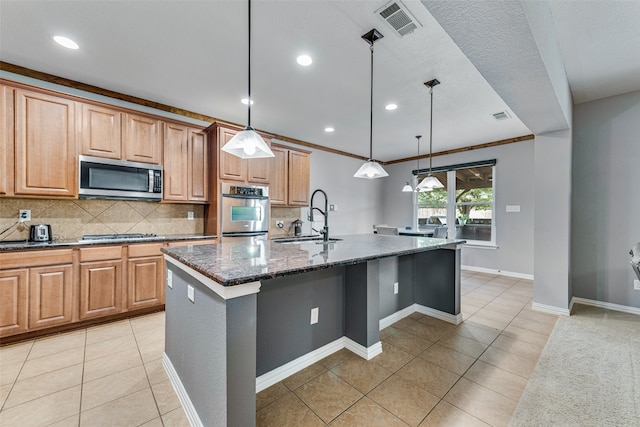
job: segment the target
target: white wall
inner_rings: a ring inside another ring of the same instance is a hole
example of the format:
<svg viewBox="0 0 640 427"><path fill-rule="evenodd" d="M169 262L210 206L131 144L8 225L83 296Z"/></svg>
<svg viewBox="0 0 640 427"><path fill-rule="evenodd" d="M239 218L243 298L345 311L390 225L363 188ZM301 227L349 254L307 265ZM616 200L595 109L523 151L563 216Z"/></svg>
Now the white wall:
<svg viewBox="0 0 640 427"><path fill-rule="evenodd" d="M496 237L497 249L491 249L464 247L462 251L462 265L472 266L528 275L533 275L534 201L534 142L530 140L516 143L433 158L433 167L492 159L497 159L495 180L496 190ZM401 191L402 187L411 177L411 171L416 168L416 161L391 165L384 167L391 176L384 179L384 198L382 208L383 216L380 222L401 227L412 225L413 211L412 195ZM506 205L520 205L521 211L517 213L506 213ZM421 168L428 165L428 161L421 161Z"/></svg>
<svg viewBox="0 0 640 427"><path fill-rule="evenodd" d="M629 264L629 250L640 238L640 91L576 105L574 111L574 125L572 218L573 226L571 238L571 276L574 296L640 308L640 291L633 290L633 281L636 277Z"/></svg>

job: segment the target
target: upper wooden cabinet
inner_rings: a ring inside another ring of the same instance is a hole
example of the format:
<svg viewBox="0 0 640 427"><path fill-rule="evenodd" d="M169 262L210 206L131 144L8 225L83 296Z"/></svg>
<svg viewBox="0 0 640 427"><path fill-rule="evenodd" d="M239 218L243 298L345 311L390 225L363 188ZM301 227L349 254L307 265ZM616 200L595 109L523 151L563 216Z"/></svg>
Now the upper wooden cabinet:
<svg viewBox="0 0 640 427"><path fill-rule="evenodd" d="M225 152L220 149L241 129L229 127L216 126L215 131L217 145L219 178L222 180L228 180L246 183L263 184L268 184L269 182L272 160L271 158L249 159L243 159ZM266 137L262 135L268 145L270 145L270 138Z"/></svg>
<svg viewBox="0 0 640 427"><path fill-rule="evenodd" d="M15 195L38 196L77 197L77 173L75 115L76 103L71 100L34 91L15 89Z"/></svg>
<svg viewBox="0 0 640 427"><path fill-rule="evenodd" d="M151 117L129 113L125 113L123 118L124 122L124 126L122 130L123 146L123 159L125 160L159 164L162 160L162 121Z"/></svg>
<svg viewBox="0 0 640 427"><path fill-rule="evenodd" d="M163 199L170 201L199 202L208 202L208 142L207 133L202 130L174 123L165 123L164 140L164 178Z"/></svg>
<svg viewBox="0 0 640 427"><path fill-rule="evenodd" d="M294 149L273 144L272 149L275 155L270 183L270 201L272 205L291 206L309 206L310 174L310 153L306 151Z"/></svg>
<svg viewBox="0 0 640 427"><path fill-rule="evenodd" d="M82 125L81 152L84 155L117 159L122 159L121 117L122 113L112 109L91 104L83 103L79 109L79 120Z"/></svg>
<svg viewBox="0 0 640 427"><path fill-rule="evenodd" d="M3 172L0 172L0 195L11 196L14 192L14 89L0 84L0 168Z"/></svg>

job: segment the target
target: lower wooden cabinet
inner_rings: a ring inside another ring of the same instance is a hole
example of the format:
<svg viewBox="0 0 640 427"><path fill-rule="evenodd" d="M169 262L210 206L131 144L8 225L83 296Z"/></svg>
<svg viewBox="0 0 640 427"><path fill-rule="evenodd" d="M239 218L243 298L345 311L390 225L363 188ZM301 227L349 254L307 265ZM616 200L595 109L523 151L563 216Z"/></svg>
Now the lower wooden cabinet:
<svg viewBox="0 0 640 427"><path fill-rule="evenodd" d="M164 259L161 253L161 248L164 244L139 244L129 246L127 266L127 308L131 310L155 306L156 305L164 304Z"/></svg>
<svg viewBox="0 0 640 427"><path fill-rule="evenodd" d="M26 332L28 327L28 269L24 268L0 271L0 337Z"/></svg>
<svg viewBox="0 0 640 427"><path fill-rule="evenodd" d="M121 312L123 308L123 262L122 258L123 250L121 245L80 249L80 293L79 316L81 320L104 316Z"/></svg>
<svg viewBox="0 0 640 427"><path fill-rule="evenodd" d="M29 290L30 308L28 325L30 330L61 325L72 322L73 308L73 283L72 278L73 268L71 264L31 268L29 272Z"/></svg>

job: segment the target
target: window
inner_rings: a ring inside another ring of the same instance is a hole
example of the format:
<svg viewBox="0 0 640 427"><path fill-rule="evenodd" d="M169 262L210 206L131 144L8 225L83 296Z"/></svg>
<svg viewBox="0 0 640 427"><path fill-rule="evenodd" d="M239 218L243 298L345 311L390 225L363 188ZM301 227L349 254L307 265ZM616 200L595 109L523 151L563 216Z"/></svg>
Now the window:
<svg viewBox="0 0 640 427"><path fill-rule="evenodd" d="M468 244L495 245L495 223L494 184L495 160L480 162L433 168L433 175L443 183L444 188L418 193L417 200L417 221L419 230L427 230L447 226L449 237L455 232L455 238L467 240ZM420 182L427 174L428 170L414 171Z"/></svg>

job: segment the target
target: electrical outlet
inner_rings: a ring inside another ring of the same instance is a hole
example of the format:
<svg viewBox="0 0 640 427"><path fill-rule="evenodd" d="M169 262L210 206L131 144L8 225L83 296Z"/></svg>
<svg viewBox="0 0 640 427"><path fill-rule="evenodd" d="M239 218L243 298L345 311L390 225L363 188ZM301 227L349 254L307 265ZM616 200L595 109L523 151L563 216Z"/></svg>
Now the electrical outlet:
<svg viewBox="0 0 640 427"><path fill-rule="evenodd" d="M172 270L167 270L167 276L166 278L167 282L167 286L170 288L172 288Z"/></svg>
<svg viewBox="0 0 640 427"><path fill-rule="evenodd" d="M394 294L398 294L399 288L399 283L397 282L396 281L393 285Z"/></svg>
<svg viewBox="0 0 640 427"><path fill-rule="evenodd" d="M187 295L189 300L193 303L195 298L195 294L193 286L189 285L187 287Z"/></svg>
<svg viewBox="0 0 640 427"><path fill-rule="evenodd" d="M634 280L634 290L640 290L640 280Z"/></svg>
<svg viewBox="0 0 640 427"><path fill-rule="evenodd" d="M320 308L316 307L311 309L311 315L310 324L312 325L318 323L319 309Z"/></svg>
<svg viewBox="0 0 640 427"><path fill-rule="evenodd" d="M187 214L187 219L189 220L193 220L194 218L194 212L189 211Z"/></svg>
<svg viewBox="0 0 640 427"><path fill-rule="evenodd" d="M19 213L19 222L26 222L31 221L31 210L20 210Z"/></svg>
<svg viewBox="0 0 640 427"><path fill-rule="evenodd" d="M276 226L281 229L284 227L284 222L281 220L276 220Z"/></svg>

